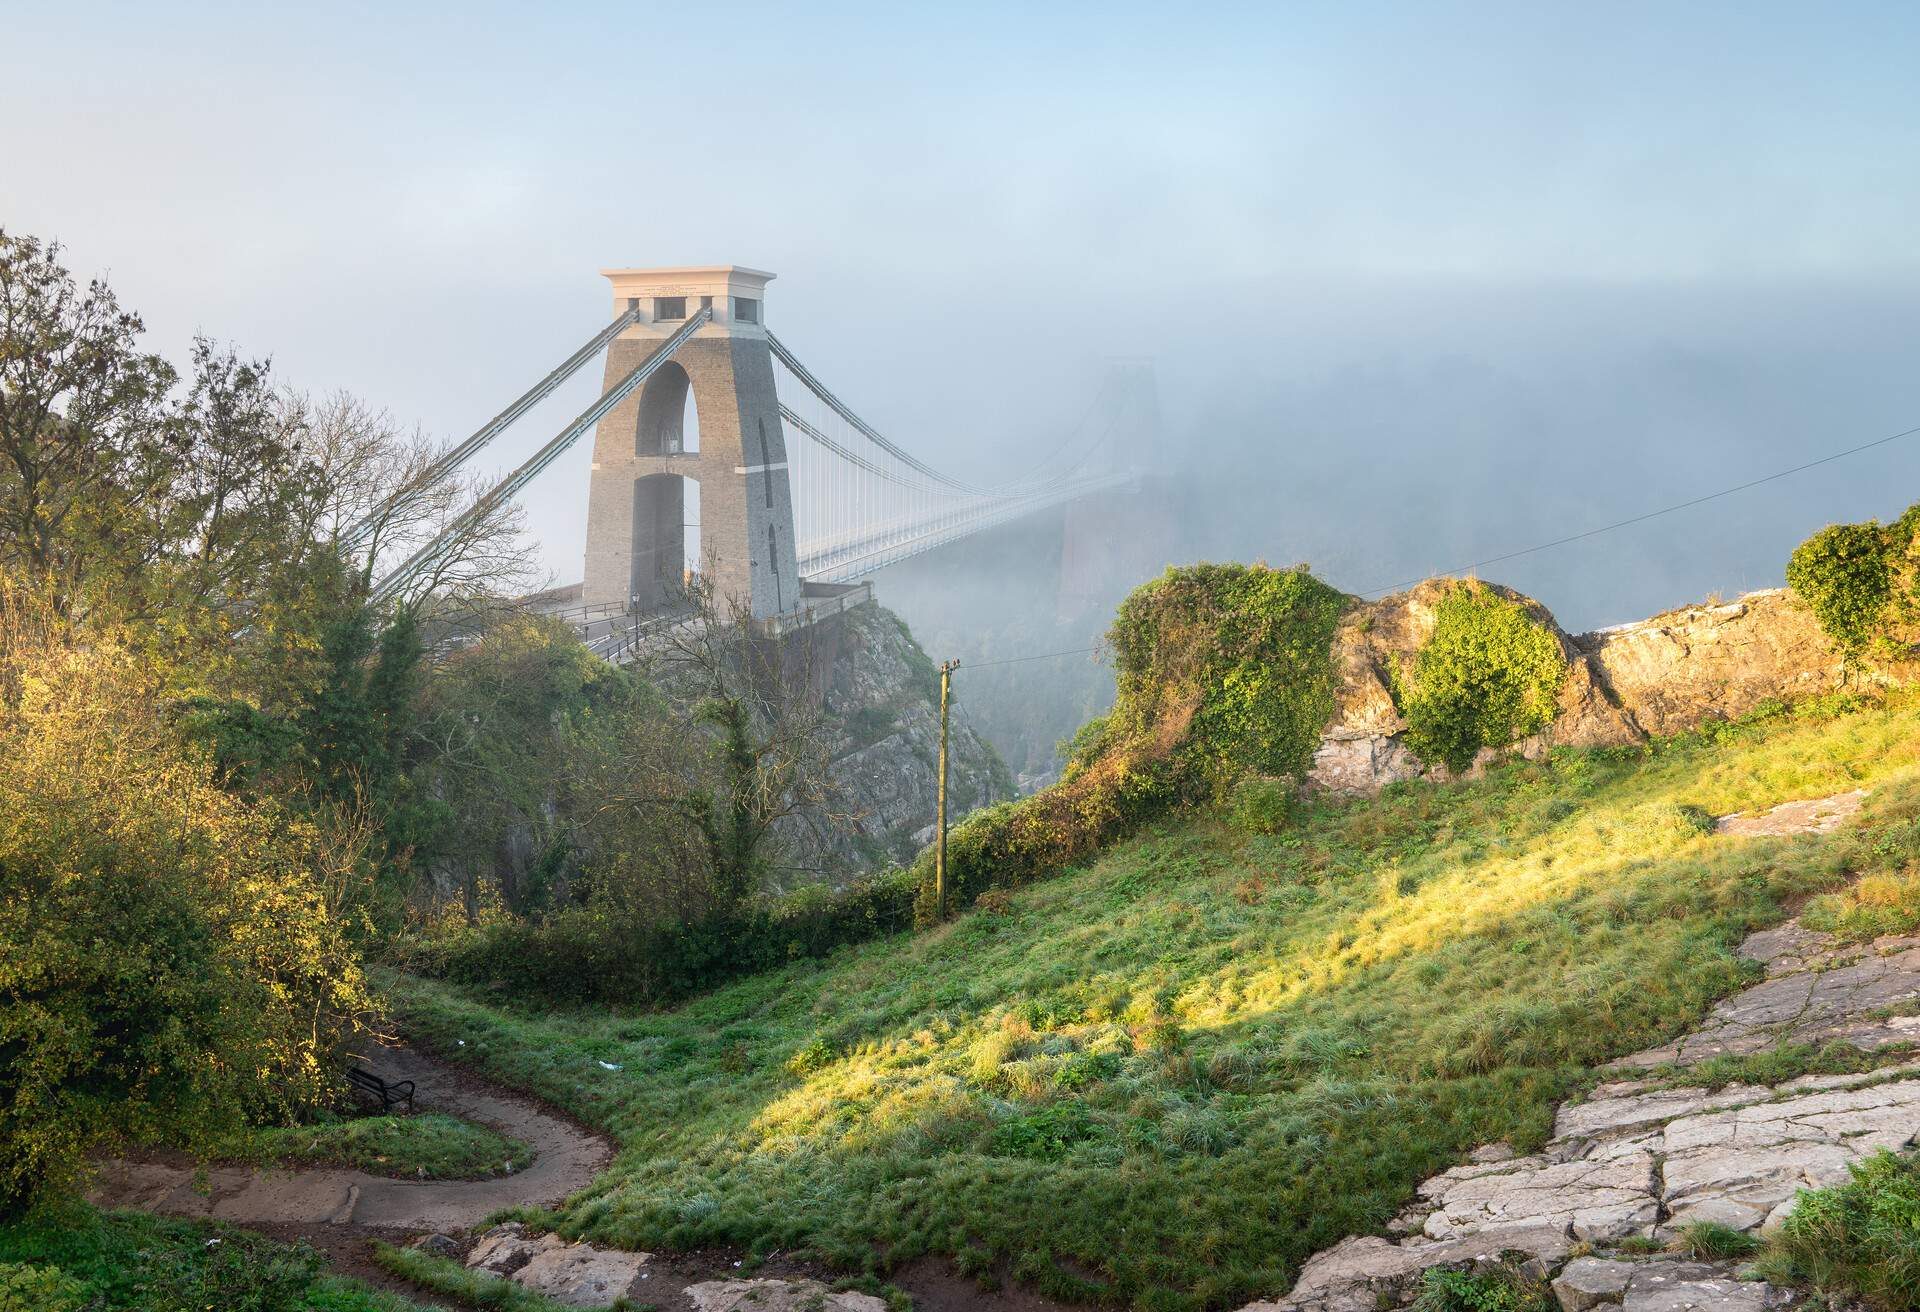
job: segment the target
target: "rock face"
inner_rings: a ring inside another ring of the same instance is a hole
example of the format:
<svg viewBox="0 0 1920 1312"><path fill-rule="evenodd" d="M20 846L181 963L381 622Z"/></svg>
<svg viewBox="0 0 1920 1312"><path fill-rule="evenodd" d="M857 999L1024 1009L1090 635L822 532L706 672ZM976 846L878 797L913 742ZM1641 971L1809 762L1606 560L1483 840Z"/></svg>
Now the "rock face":
<svg viewBox="0 0 1920 1312"><path fill-rule="evenodd" d="M1576 644L1588 655L1606 691L1645 735L1663 736L1693 728L1709 720L1738 717L1769 698L1794 698L1832 690L1840 685L1842 666L1810 612L1785 588L1748 593L1731 602L1690 607L1581 636Z"/></svg>
<svg viewBox="0 0 1920 1312"><path fill-rule="evenodd" d="M1773 1087L1734 1085L1713 1091L1628 1078L1598 1087L1587 1101L1561 1107L1552 1138L1540 1153L1521 1157L1496 1144L1418 1187L1415 1202L1390 1227L1393 1237L1352 1237L1306 1262L1292 1291L1259 1312L1366 1312L1410 1301L1420 1274L1430 1267L1476 1265L1519 1253L1535 1274L1548 1276L1564 1312L1583 1312L1617 1302L1630 1312L1682 1312L1688 1308L1764 1312L1797 1300L1761 1282L1738 1279L1731 1264L1630 1259L1624 1254L1568 1259L1576 1243L1601 1248L1631 1237L1667 1238L1693 1222L1712 1221L1748 1232L1770 1228L1791 1211L1798 1191L1844 1183L1849 1164L1882 1149L1905 1150L1920 1136L1920 1065L1899 1065L1866 1074L1797 1078ZM1624 1073L1687 1065L1715 1056L1838 1039L1873 1051L1920 1035L1920 1017L1894 1014L1920 1007L1920 939L1888 938L1864 947L1843 948L1795 923L1751 936L1742 952L1766 966L1768 978L1721 1004L1698 1033L1614 1063Z"/></svg>
<svg viewBox="0 0 1920 1312"><path fill-rule="evenodd" d="M1784 588L1747 594L1734 602L1682 609L1633 624L1575 637L1565 633L1541 604L1496 584L1490 590L1519 602L1558 639L1568 668L1556 718L1545 732L1508 749L1532 758L1555 746L1600 746L1633 743L1746 713L1769 698L1794 698L1839 687L1842 667L1810 613ZM1394 662L1411 660L1433 635L1438 604L1463 582L1429 579L1408 592L1356 606L1343 618L1333 644L1337 704L1307 776L1309 788L1368 796L1390 783L1429 775L1444 777L1446 768L1423 764L1403 741L1406 728L1390 692ZM1476 768L1496 759L1491 750L1481 752Z"/></svg>
<svg viewBox="0 0 1920 1312"><path fill-rule="evenodd" d="M483 1234L466 1260L468 1268L503 1277L563 1306L586 1309L606 1308L619 1298L640 1294L642 1271L652 1255L596 1248L584 1243L570 1243L556 1235L529 1236L520 1222L497 1225Z"/></svg>
<svg viewBox="0 0 1920 1312"><path fill-rule="evenodd" d="M852 816L847 824L822 827L794 824L784 832L800 853L795 864L816 866L835 879L871 871L890 862L909 862L924 845L920 838L934 820L939 733L938 672L897 616L873 603L849 610L821 648L825 703L838 735L831 769L838 801ZM978 733L957 701L950 715L949 772L949 822L970 811L1015 796L1013 779L993 747Z"/></svg>
<svg viewBox="0 0 1920 1312"><path fill-rule="evenodd" d="M877 1296L847 1291L838 1293L816 1280L760 1278L711 1281L686 1286L685 1293L696 1312L887 1312L887 1303Z"/></svg>

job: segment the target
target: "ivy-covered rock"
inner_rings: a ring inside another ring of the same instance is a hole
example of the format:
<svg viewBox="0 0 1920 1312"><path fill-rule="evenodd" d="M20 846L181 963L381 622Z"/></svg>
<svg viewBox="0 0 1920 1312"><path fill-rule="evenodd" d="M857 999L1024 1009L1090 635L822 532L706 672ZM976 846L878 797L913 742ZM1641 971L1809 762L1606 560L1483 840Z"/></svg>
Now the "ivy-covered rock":
<svg viewBox="0 0 1920 1312"><path fill-rule="evenodd" d="M1170 570L1136 590L1122 605L1107 638L1116 664L1117 700L1111 713L1076 735L1072 757L1060 782L1028 798L979 812L949 835L945 908L970 906L979 893L1044 877L1086 857L1140 821L1183 805L1224 799L1243 775L1303 779L1334 704L1333 633L1353 600L1300 569L1203 564ZM914 865L921 878L920 920L940 915L930 851Z"/></svg>
<svg viewBox="0 0 1920 1312"><path fill-rule="evenodd" d="M1539 603L1496 584L1435 578L1406 591L1357 606L1345 615L1334 641L1335 704L1307 776L1311 787L1338 793L1369 794L1390 783L1422 776L1431 768L1448 769L1447 729L1450 722L1459 736L1453 744L1456 771L1497 746L1530 754L1548 745L1593 746L1639 741L1643 736L1627 710L1607 691L1601 673ZM1549 713L1542 719L1540 698L1506 685L1514 670L1501 674L1486 663L1512 662L1508 647L1528 637L1538 678L1548 681L1557 662L1560 676L1545 699ZM1403 712L1403 701L1425 720L1424 752L1413 745L1412 716ZM1420 684L1419 657L1429 650L1429 682ZM1458 750L1471 738L1480 739L1464 759ZM1452 619L1442 635L1442 611L1451 607Z"/></svg>
<svg viewBox="0 0 1920 1312"><path fill-rule="evenodd" d="M1560 638L1518 601L1473 580L1450 592L1438 605L1432 637L1412 659L1394 663L1392 685L1395 701L1408 722L1407 743L1424 761L1442 763L1455 772L1465 771L1483 748L1504 748L1547 727L1556 714L1558 694L1567 677L1567 661Z"/></svg>

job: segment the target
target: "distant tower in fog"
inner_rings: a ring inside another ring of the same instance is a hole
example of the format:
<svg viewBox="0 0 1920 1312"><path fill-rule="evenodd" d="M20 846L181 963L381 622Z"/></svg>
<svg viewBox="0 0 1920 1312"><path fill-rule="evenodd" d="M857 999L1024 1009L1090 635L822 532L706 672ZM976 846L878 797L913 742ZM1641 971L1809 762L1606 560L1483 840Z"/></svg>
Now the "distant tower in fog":
<svg viewBox="0 0 1920 1312"><path fill-rule="evenodd" d="M1161 572L1184 542L1184 482L1166 475L1170 468L1162 429L1156 377L1151 359L1116 360L1110 386L1116 390L1116 428L1104 446L1113 469L1138 475L1131 485L1110 489L1069 504L1064 517L1057 614L1068 620L1094 607L1109 607L1134 587Z"/></svg>

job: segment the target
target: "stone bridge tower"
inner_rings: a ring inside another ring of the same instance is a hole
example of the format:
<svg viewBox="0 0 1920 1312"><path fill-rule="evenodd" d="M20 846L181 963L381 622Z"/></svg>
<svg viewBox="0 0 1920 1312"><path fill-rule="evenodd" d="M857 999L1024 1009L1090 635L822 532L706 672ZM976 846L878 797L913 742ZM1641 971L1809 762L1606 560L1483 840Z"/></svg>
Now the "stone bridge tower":
<svg viewBox="0 0 1920 1312"><path fill-rule="evenodd" d="M605 391L621 380L703 307L713 315L646 383L601 419L596 431L590 487L583 602L652 610L675 595L689 565L709 576L719 596L748 605L755 619L789 613L801 603L788 464L765 322L765 288L775 275L732 265L685 268L602 270L612 285L615 316L637 306L641 318L608 347ZM698 536L691 554L687 535L697 505Z"/></svg>

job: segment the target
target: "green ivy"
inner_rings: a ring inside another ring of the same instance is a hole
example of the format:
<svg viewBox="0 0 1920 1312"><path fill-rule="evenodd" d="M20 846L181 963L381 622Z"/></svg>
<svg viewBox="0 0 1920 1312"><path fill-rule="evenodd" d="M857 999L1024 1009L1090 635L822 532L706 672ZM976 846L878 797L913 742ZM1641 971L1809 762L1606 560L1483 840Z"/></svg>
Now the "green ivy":
<svg viewBox="0 0 1920 1312"><path fill-rule="evenodd" d="M1553 720L1567 668L1558 638L1531 615L1521 602L1471 580L1448 594L1436 608L1436 631L1409 666L1397 665L1391 670L1394 700L1409 724L1408 743L1422 760L1443 763L1454 772L1465 770L1483 747L1501 748L1543 729Z"/></svg>
<svg viewBox="0 0 1920 1312"><path fill-rule="evenodd" d="M1125 600L1107 637L1116 658L1118 696L1105 735L1147 736L1163 730L1169 718L1193 710L1179 758L1212 790L1223 793L1244 773L1299 777L1305 771L1334 708L1333 634L1351 600L1304 569L1204 564L1174 569L1139 588Z"/></svg>
<svg viewBox="0 0 1920 1312"><path fill-rule="evenodd" d="M1190 804L1223 799L1242 776L1259 775L1296 782L1308 767L1334 706L1333 635L1351 599L1311 575L1306 568L1203 564L1171 570L1135 590L1122 605L1107 637L1116 665L1117 700L1110 714L1089 724L1068 744L1069 763L1062 781L1030 797L976 812L949 834L945 908L969 906L981 892L1047 877L1085 858L1147 819ZM943 914L933 894L933 860L928 851L913 866L922 883L915 918L927 924Z"/></svg>
<svg viewBox="0 0 1920 1312"><path fill-rule="evenodd" d="M1414 1312L1551 1312L1557 1306L1551 1293L1541 1281L1509 1266L1501 1265L1482 1270L1469 1271L1438 1267L1424 1271L1413 1307Z"/></svg>

